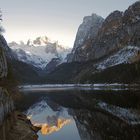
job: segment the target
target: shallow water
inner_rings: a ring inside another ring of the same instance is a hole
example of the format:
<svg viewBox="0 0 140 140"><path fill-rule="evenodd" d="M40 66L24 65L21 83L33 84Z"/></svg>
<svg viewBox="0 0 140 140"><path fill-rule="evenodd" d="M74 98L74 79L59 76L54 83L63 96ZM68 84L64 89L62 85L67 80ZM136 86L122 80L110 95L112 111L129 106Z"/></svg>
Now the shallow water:
<svg viewBox="0 0 140 140"><path fill-rule="evenodd" d="M129 139L140 140L140 93L137 89L136 91L130 90L120 90L116 91L108 90L84 90L78 89L60 90L54 89L56 90L51 90L43 88L43 90L23 90L21 91L24 96L23 100L20 108L23 110L34 125L42 128L38 133L39 137L39 140L95 140L108 140L112 139L123 140Z"/></svg>

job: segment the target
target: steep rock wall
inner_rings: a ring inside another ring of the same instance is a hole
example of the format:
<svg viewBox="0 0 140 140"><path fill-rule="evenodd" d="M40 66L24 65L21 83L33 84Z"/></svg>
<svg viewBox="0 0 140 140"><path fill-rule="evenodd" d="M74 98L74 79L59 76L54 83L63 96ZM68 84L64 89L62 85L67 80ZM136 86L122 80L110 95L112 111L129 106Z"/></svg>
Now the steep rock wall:
<svg viewBox="0 0 140 140"><path fill-rule="evenodd" d="M0 78L3 78L7 76L8 70L6 56L5 52L6 50L6 46L7 48L6 43L3 42L3 37L4 36L0 35Z"/></svg>

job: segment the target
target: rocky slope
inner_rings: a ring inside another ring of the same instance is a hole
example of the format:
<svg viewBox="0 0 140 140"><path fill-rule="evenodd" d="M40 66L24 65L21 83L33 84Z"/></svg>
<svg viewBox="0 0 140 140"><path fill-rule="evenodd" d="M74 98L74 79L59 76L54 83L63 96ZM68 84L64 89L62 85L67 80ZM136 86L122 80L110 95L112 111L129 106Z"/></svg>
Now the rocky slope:
<svg viewBox="0 0 140 140"><path fill-rule="evenodd" d="M70 49L66 49L66 48L58 44L58 42L54 42L49 40L46 36L42 37L38 37L34 40L28 40L27 43L21 42L20 44L15 42L13 42L9 43L10 48L12 49L15 55L17 55L18 60L19 60L26 63L34 66L38 68L44 69L49 62L54 58L60 58L62 62L70 51Z"/></svg>
<svg viewBox="0 0 140 140"><path fill-rule="evenodd" d="M7 64L6 56L4 51L5 51L6 48L4 48L3 43L3 37L4 36L0 35L0 78L3 78L7 76L8 69Z"/></svg>
<svg viewBox="0 0 140 140"><path fill-rule="evenodd" d="M129 46L133 46L134 50L137 46L138 49L140 46L140 38L139 40L140 34L140 27L139 29L140 23L140 2L138 1L129 7L125 12L115 11L110 14L105 20L100 20L102 21L99 27L94 27L92 28L94 29L89 31L87 36L85 37L90 41L86 42L86 41L82 43L82 45L77 43L77 42L84 37L79 37L79 35L81 30L79 30L78 31L77 35L78 37L76 38L74 47L72 51L72 55L68 58L68 62L79 61L79 62L83 61L92 60L97 60L102 58L106 56L111 57L109 56L113 55L122 49ZM129 53L128 49L127 48L126 55L131 52L132 50L131 48ZM90 36L93 32L94 34L96 30L96 34L95 34L89 38L88 36ZM133 54L135 55L133 56L139 55L139 51ZM85 26L89 26L89 24L85 22L82 23L87 25ZM81 29L81 24L79 28L80 29ZM81 51L77 51L79 50L79 47ZM130 60L132 56L131 54L130 58ZM87 49L82 49L85 48Z"/></svg>
<svg viewBox="0 0 140 140"><path fill-rule="evenodd" d="M18 60L12 59L14 60L11 60L8 62L9 66L9 70L8 77L7 77L10 81L14 81L13 80L17 83L20 84L27 83L25 84L30 83L39 83L41 81L41 77L43 72L42 70L37 68L33 66Z"/></svg>
<svg viewBox="0 0 140 140"><path fill-rule="evenodd" d="M62 60L59 58L54 58L46 65L45 70L48 74L49 73L53 71L60 63L61 65Z"/></svg>
<svg viewBox="0 0 140 140"><path fill-rule="evenodd" d="M107 17L97 35L96 40L93 44L92 46L92 50L89 56L89 59L97 59L109 54L115 51L115 52L127 46L135 46L139 47L140 45L140 39L139 41L140 34L140 30L139 25L140 27L140 2L137 2L132 5L124 12L116 11L112 13Z"/></svg>
<svg viewBox="0 0 140 140"><path fill-rule="evenodd" d="M94 40L96 36L98 31L102 24L104 20L103 18L95 14L93 14L90 16L84 17L83 22L79 27L76 37L75 41L74 46L71 53L69 54L67 60L68 58L68 62L77 61L86 61L88 59L88 55L89 47L91 47L91 45L90 45Z"/></svg>
<svg viewBox="0 0 140 140"><path fill-rule="evenodd" d="M110 67L102 70L96 70L94 66L93 65L94 62L92 61L88 61L90 62L85 62L79 63L81 62L65 63L60 65L54 70L50 73L45 76L44 77L44 82L49 83L56 83L60 84L61 83L65 84L74 83L114 83L140 83L140 72L139 74L140 68L140 63L126 64L119 64L115 66Z"/></svg>

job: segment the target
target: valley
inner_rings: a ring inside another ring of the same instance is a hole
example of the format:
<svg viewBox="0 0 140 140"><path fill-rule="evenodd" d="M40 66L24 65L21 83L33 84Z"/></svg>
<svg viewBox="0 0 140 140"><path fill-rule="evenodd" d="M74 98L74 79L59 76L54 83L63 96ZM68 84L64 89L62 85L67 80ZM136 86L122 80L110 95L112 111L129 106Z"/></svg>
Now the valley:
<svg viewBox="0 0 140 140"><path fill-rule="evenodd" d="M19 18L15 24L12 23L16 22L9 17L9 22L3 22L7 25L10 24L14 30L13 35L5 34L2 24L2 12L0 12L0 140L90 140L140 140L140 1L134 1L130 5L126 4L122 10L116 10L117 4L114 9L110 4L106 5L96 1L92 2L93 9L86 9L93 12L88 17L84 9L88 8L92 5L85 5L83 1L76 0L67 2L64 8L61 4L48 6L54 2L53 0L49 3L51 1L35 2L31 3L32 0L27 3L22 3L22 6L17 7L10 11L14 4L20 4L14 0L9 9L4 9L6 14L17 11L12 18ZM65 46L73 34L73 29L78 26L73 46ZM71 11L67 10L72 6L67 4L72 2L74 2ZM103 9L107 6L110 9L107 16L107 9ZM7 35L11 36L10 41L7 41ZM20 22L25 24L19 29ZM111 2L112 6L115 4L115 0ZM79 20L81 16L84 17L82 21ZM119 7L124 5L118 2ZM10 27L7 32L13 31ZM17 34L15 40L13 39L16 32ZM75 9L76 4L78 2L78 8ZM99 6L94 7L94 2ZM16 41L19 37L22 41ZM41 11L37 9L41 6ZM20 21L21 16L24 20ZM51 17L47 18L48 14ZM109 12L113 9L115 11ZM22 15L20 12L23 10ZM56 40L57 36L59 41ZM8 2L6 6L10 4ZM78 15L80 12L82 15ZM68 13L71 15L66 15Z"/></svg>

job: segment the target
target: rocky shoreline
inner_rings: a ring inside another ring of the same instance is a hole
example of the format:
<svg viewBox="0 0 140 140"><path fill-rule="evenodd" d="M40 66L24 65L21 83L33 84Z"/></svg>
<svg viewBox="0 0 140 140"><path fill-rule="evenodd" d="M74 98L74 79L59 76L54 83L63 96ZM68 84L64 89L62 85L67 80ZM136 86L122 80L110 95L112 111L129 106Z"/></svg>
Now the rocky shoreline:
<svg viewBox="0 0 140 140"><path fill-rule="evenodd" d="M29 119L27 119L26 115L22 114L21 112L15 111L13 112L6 117L4 121L0 128L0 140L37 140L38 138L37 132L39 131L39 128L36 127L32 125Z"/></svg>

